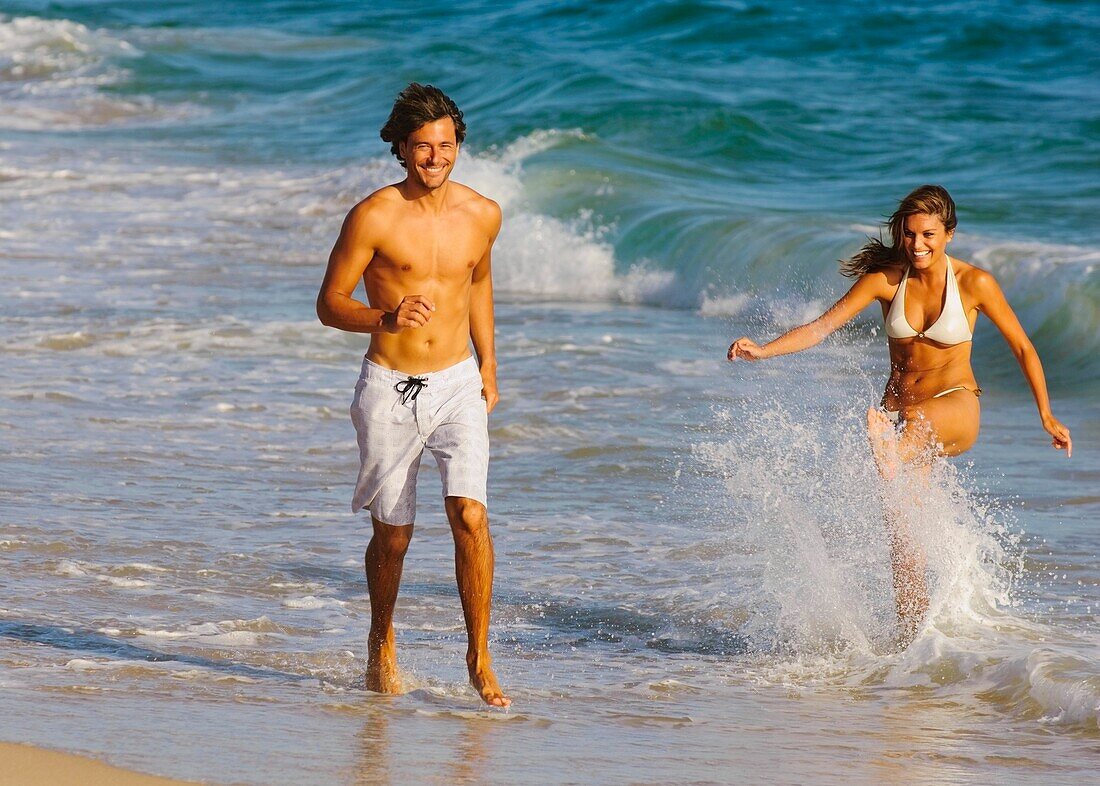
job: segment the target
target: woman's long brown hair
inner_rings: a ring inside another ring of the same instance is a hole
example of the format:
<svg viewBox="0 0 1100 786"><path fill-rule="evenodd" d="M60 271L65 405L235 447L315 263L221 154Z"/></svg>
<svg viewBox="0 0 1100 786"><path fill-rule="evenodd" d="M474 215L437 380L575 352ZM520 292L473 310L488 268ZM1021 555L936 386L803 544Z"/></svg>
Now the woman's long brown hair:
<svg viewBox="0 0 1100 786"><path fill-rule="evenodd" d="M903 264L904 257L903 246L905 222L910 215L925 214L938 217L949 232L955 229L957 222L955 203L945 188L938 185L922 185L903 198L886 223L893 243L889 247L879 238L870 238L858 253L840 263L840 272L847 277L858 277L874 270Z"/></svg>

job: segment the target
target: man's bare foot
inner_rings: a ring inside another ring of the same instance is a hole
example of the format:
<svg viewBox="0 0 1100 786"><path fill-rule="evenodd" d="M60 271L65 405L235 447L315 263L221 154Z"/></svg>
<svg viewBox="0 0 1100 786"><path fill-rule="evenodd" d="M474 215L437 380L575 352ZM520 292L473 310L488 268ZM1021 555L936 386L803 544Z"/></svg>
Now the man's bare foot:
<svg viewBox="0 0 1100 786"><path fill-rule="evenodd" d="M510 706L512 700L504 695L491 668L487 666L481 667L468 659L468 666L471 684L485 703L491 706L504 708Z"/></svg>
<svg viewBox="0 0 1100 786"><path fill-rule="evenodd" d="M396 649L394 644L391 640L376 648L372 648L368 655L368 663L366 673L366 689L375 692L390 694L396 694L401 692L402 686L396 663Z"/></svg>
<svg viewBox="0 0 1100 786"><path fill-rule="evenodd" d="M894 429L894 424L882 410L876 407L870 407L867 412L868 439L876 465L883 478L891 481L897 474L899 458L898 454L897 435Z"/></svg>

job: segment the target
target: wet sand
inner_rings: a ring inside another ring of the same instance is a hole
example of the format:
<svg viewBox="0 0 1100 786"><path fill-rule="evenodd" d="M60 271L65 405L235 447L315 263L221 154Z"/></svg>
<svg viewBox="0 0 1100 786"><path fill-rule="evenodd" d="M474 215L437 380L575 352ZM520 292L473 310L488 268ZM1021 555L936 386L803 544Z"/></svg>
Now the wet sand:
<svg viewBox="0 0 1100 786"><path fill-rule="evenodd" d="M122 769L91 758L22 744L0 742L0 786L111 786L162 786L191 783Z"/></svg>

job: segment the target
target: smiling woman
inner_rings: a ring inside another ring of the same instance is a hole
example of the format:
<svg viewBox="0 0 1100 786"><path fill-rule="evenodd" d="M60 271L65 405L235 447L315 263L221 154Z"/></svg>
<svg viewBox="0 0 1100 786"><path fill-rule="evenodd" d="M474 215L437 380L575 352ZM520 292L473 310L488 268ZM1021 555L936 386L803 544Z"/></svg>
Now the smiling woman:
<svg viewBox="0 0 1100 786"><path fill-rule="evenodd" d="M980 391L970 363L973 329L979 311L986 314L1002 333L1021 367L1033 393L1044 429L1051 435L1053 446L1071 453L1070 431L1052 415L1043 369L1035 349L992 275L966 262L952 259L945 253L957 226L955 204L942 186L924 184L905 197L888 221L892 245L873 239L841 267L843 274L859 278L849 291L817 319L793 329L761 347L745 336L729 346L728 359L759 360L803 350L819 343L876 300L883 308L892 366L880 407L867 409L868 432L877 465L885 478L893 479L902 464L925 465L936 455L956 456L974 446L980 427ZM913 546L901 510L886 514L891 521L891 545L896 603L903 640L912 640L928 606L923 555Z"/></svg>

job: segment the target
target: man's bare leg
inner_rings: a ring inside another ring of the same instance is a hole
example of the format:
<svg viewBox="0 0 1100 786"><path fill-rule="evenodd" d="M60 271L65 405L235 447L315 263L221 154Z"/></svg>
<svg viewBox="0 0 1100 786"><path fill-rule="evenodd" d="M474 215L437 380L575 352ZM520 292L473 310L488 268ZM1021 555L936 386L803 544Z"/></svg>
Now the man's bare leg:
<svg viewBox="0 0 1100 786"><path fill-rule="evenodd" d="M368 664L366 674L366 689L382 693L399 693L402 686L397 672L395 639L392 620L398 594L404 559L412 535L413 525L392 526L372 518L373 535L365 553L364 563L371 605L371 624L368 640Z"/></svg>
<svg viewBox="0 0 1100 786"><path fill-rule="evenodd" d="M456 577L468 636L467 662L471 683L485 702L493 706L508 707L512 700L503 694L493 671L487 644L494 568L494 554L485 505L477 501L461 497L447 497L445 501L446 510L455 542Z"/></svg>

